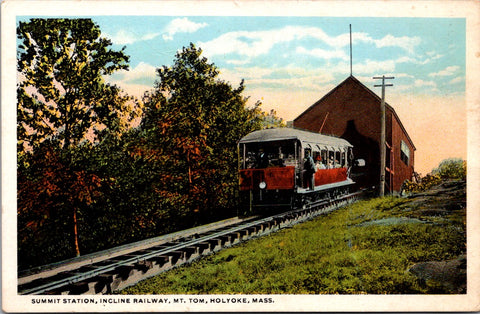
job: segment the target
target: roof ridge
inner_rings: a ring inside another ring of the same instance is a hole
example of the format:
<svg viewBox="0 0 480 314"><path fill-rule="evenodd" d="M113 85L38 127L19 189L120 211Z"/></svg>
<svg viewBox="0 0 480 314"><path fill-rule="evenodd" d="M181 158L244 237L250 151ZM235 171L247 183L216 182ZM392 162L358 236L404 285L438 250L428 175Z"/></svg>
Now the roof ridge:
<svg viewBox="0 0 480 314"><path fill-rule="evenodd" d="M352 81L361 87L373 96L377 101L381 102L381 97L379 96L360 81L352 75L348 77L331 90L326 94L310 106L303 112L293 120L294 122L298 119L306 114L319 104L320 102L331 94L336 90L347 83L348 81ZM413 142L400 119L394 108L385 101L385 105L388 110L390 110L397 120L401 128L407 137L414 149L417 150Z"/></svg>

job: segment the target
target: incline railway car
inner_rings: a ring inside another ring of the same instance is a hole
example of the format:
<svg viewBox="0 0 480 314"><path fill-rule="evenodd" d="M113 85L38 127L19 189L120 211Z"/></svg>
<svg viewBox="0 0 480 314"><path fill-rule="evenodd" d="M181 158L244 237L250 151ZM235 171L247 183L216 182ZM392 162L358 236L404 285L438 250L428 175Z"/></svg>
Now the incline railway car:
<svg viewBox="0 0 480 314"><path fill-rule="evenodd" d="M325 199L348 193L349 188L354 182L349 178L350 170L353 164L352 145L344 139L291 128L276 128L256 131L245 136L239 142L239 183L240 195L243 209L247 212L259 213L281 208L300 208L310 206Z"/></svg>

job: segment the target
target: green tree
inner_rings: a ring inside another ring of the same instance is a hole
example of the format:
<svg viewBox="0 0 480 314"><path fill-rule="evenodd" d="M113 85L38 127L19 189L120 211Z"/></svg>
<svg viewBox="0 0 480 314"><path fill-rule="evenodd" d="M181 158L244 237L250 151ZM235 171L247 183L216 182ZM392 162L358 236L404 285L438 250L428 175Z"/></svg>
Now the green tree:
<svg viewBox="0 0 480 314"><path fill-rule="evenodd" d="M96 177L83 172L84 164L80 164L75 156L79 146L85 140L96 141L100 136L110 132L120 132L132 117L125 113L133 103L129 97L122 94L119 88L104 81L104 76L122 69L127 70L129 58L123 50L117 51L111 49L111 41L102 37L99 27L89 19L35 19L18 23L17 34L20 43L17 52L18 81L17 86L17 130L19 163L19 177L26 179L18 182L19 198L28 197L21 193L29 183L39 183L39 177L31 177L29 182L27 177L22 176L22 171L29 172L29 167L37 166L53 172L51 176L56 177L54 189L45 191L45 196L60 195L64 198L56 201L66 211L70 211L74 244L76 255L80 255L78 228L78 214L82 204L91 202L92 191L76 193L84 188L89 180ZM44 158L42 145L47 142L54 154L52 160L62 165L54 167L35 159ZM33 210L37 204L20 199L19 215ZM33 173L41 176L42 171L33 171ZM76 191L71 187L84 186ZM57 145L57 149L50 146ZM83 146L87 149L92 146Z"/></svg>
<svg viewBox="0 0 480 314"><path fill-rule="evenodd" d="M276 111L272 109L267 113L262 111L258 112L259 118L262 122L262 128L272 128L285 127L286 125L285 121L282 118L278 117Z"/></svg>
<svg viewBox="0 0 480 314"><path fill-rule="evenodd" d="M110 50L111 41L102 37L99 27L89 19L32 19L27 22L20 22L16 32L20 43L17 52L17 69L20 77L17 86L18 110L17 121L18 145L34 146L49 138L57 138L64 149L78 145L90 131L93 138L104 128L114 129L119 127L128 105L128 97L120 95L119 88L104 81L104 76L121 69L127 70L129 57L124 54L124 48L120 51Z"/></svg>
<svg viewBox="0 0 480 314"><path fill-rule="evenodd" d="M432 170L432 174L436 175L443 179L456 179L465 180L467 171L467 162L459 158L450 158L444 160L440 163L438 167Z"/></svg>
<svg viewBox="0 0 480 314"><path fill-rule="evenodd" d="M244 135L254 130L261 128L262 122L258 103L251 108L246 106L247 98L241 95L244 90L243 80L236 89L218 78L219 72L216 66L201 56L202 50L191 44L177 53L172 67L164 66L156 70L159 76L154 93L147 94L144 100L146 110L141 126L147 140L139 149L145 156L156 156L162 170L156 188L159 193L177 200L185 215L193 218L197 223L206 217L213 218L214 212L217 217L220 209L232 208L237 185L237 141Z"/></svg>

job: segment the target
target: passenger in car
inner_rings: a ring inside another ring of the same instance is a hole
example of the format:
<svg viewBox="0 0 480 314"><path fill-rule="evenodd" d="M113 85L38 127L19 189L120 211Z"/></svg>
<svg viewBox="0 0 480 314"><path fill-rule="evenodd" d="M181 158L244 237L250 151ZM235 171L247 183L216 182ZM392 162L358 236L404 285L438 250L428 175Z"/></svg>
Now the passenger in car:
<svg viewBox="0 0 480 314"><path fill-rule="evenodd" d="M328 161L327 169L335 168L334 167L334 162L333 157L330 157L330 159Z"/></svg>
<svg viewBox="0 0 480 314"><path fill-rule="evenodd" d="M316 159L316 163L315 165L317 170L322 169L326 169L325 165L322 163L322 159L319 154Z"/></svg>
<svg viewBox="0 0 480 314"><path fill-rule="evenodd" d="M257 158L257 168L261 169L266 168L267 168L269 164L269 160L267 155L261 147L259 150L259 152Z"/></svg>
<svg viewBox="0 0 480 314"><path fill-rule="evenodd" d="M314 176L316 169L315 164L312 157L310 153L307 149L305 152L305 157L304 169L306 177L306 185L310 190L314 190L315 183Z"/></svg>

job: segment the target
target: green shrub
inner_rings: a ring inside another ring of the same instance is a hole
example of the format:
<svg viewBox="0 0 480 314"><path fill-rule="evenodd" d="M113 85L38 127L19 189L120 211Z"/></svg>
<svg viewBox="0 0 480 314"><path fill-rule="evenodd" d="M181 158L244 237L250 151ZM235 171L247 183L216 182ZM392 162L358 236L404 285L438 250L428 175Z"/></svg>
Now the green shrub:
<svg viewBox="0 0 480 314"><path fill-rule="evenodd" d="M409 193L416 193L425 191L436 185L440 184L443 180L439 177L441 176L428 174L425 177L421 178L420 182L416 183L409 180L406 180L403 185L403 191Z"/></svg>
<svg viewBox="0 0 480 314"><path fill-rule="evenodd" d="M403 183L402 187L402 191L408 193L414 193L423 192L438 184L442 183L443 180L447 180L451 179L456 180L466 180L467 169L467 165L466 161L458 158L450 158L442 161L437 168L433 169L431 173L421 178L419 182L414 182L407 180Z"/></svg>
<svg viewBox="0 0 480 314"><path fill-rule="evenodd" d="M433 170L432 174L436 175L443 179L452 179L465 180L467 171L467 165L466 161L459 158L449 158L451 159L446 159L441 162L438 167Z"/></svg>

